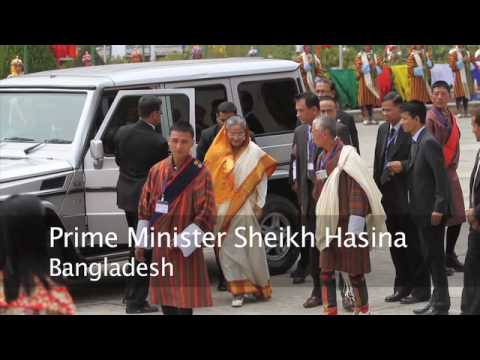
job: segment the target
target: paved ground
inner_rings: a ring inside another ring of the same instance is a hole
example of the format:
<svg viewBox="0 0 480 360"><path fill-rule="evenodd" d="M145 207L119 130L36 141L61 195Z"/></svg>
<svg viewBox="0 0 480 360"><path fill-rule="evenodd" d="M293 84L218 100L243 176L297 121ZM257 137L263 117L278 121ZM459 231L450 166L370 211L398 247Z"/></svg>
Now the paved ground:
<svg viewBox="0 0 480 360"><path fill-rule="evenodd" d="M212 286L214 306L210 308L196 310L195 314L288 314L303 315L320 314L321 308L316 308L307 310L302 307L302 303L310 293L312 284L310 277L305 285L292 285L288 274L272 277L273 293L272 301L259 303L247 303L241 308L232 308L230 293L216 291L216 286ZM72 286L72 293L77 304L79 314L124 314L124 307L121 303L124 284L122 279L104 279L97 283L86 282ZM388 304L383 301L384 297L392 292L391 285L393 281L393 266L387 248L380 248L372 251L372 272L367 278L371 306L373 314L411 314L413 309L420 305L412 305ZM477 144L471 131L470 118L461 118L459 122L462 133L460 166L458 171L467 204L469 175L472 169L475 155L480 144ZM377 126L365 126L357 123L361 145L361 155L368 163L373 165L374 148L377 130ZM450 292L452 300L451 314L460 314L460 302L463 280L463 274L457 274L449 278ZM463 262L467 246L467 226L463 225L456 251ZM206 257L209 270L212 279L216 279L216 267L213 252L207 252Z"/></svg>

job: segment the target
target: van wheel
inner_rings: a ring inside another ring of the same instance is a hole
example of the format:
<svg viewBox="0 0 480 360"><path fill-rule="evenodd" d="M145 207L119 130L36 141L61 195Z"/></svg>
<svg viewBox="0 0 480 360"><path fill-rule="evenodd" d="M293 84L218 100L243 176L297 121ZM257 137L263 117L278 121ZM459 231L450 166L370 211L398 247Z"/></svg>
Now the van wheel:
<svg viewBox="0 0 480 360"><path fill-rule="evenodd" d="M271 275L283 274L289 270L295 263L299 255L299 249L295 247L289 247L287 241L287 227L291 227L290 233L293 234L298 228L297 222L299 217L297 207L289 200L283 197L274 194L268 196L266 202L264 209L264 214L260 222L262 236L268 232L277 234L276 238L277 246L270 247L266 247L267 260ZM280 234L283 233L283 247L280 243ZM275 241L269 240L269 244L275 244Z"/></svg>

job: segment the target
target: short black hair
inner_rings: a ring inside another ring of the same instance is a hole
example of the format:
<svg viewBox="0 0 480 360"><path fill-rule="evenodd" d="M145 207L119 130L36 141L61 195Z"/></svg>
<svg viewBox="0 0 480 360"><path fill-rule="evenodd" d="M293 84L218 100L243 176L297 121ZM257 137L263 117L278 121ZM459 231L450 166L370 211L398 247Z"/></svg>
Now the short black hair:
<svg viewBox="0 0 480 360"><path fill-rule="evenodd" d="M438 81L436 81L432 86L432 90L436 88L443 88L447 90L449 92L451 88L451 87L446 81L440 80Z"/></svg>
<svg viewBox="0 0 480 360"><path fill-rule="evenodd" d="M319 101L318 96L310 92L305 92L295 96L295 101L297 102L303 99L304 101L305 99L305 103L308 108L316 107L319 108Z"/></svg>
<svg viewBox="0 0 480 360"><path fill-rule="evenodd" d="M394 105L399 106L403 103L403 99L402 98L399 94L394 91L392 91L390 92L384 96L383 101L384 102L388 101L392 101Z"/></svg>
<svg viewBox="0 0 480 360"><path fill-rule="evenodd" d="M224 113L232 113L237 114L237 109L235 105L231 102L227 101L224 101L219 104L217 108L217 113L223 112Z"/></svg>
<svg viewBox="0 0 480 360"><path fill-rule="evenodd" d="M331 87L332 82L327 78L323 77L320 77L315 80L315 83L325 83L329 85Z"/></svg>
<svg viewBox="0 0 480 360"><path fill-rule="evenodd" d="M330 89L336 93L336 86L334 82L332 81L330 81Z"/></svg>
<svg viewBox="0 0 480 360"><path fill-rule="evenodd" d="M426 106L423 102L415 100L414 100L401 104L401 112L405 112L409 114L412 118L419 117L420 121L421 124L425 124L426 120L426 116L427 110Z"/></svg>
<svg viewBox="0 0 480 360"><path fill-rule="evenodd" d="M194 137L194 132L193 128L190 124L190 123L183 121L177 121L179 122L174 122L170 130L170 135L173 131L182 132L187 132L191 134L192 138Z"/></svg>
<svg viewBox="0 0 480 360"><path fill-rule="evenodd" d="M323 101L331 101L335 103L337 102L335 98L331 96L320 96L319 98L318 96L319 102L319 103Z"/></svg>
<svg viewBox="0 0 480 360"><path fill-rule="evenodd" d="M140 117L145 118L147 117L152 113L156 111L160 111L162 103L159 97L158 97L154 95L144 95L139 99L138 104L138 113Z"/></svg>

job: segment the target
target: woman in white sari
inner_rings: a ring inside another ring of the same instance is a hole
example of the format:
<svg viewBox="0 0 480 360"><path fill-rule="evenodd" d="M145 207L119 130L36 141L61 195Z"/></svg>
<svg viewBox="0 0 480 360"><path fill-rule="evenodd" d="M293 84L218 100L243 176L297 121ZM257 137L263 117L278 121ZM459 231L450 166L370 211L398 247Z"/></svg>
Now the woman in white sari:
<svg viewBox="0 0 480 360"><path fill-rule="evenodd" d="M258 220L261 215L266 198L268 177L273 173L276 167L276 162L257 145L250 141L248 127L245 120L238 116L233 116L227 120L224 126L217 135L205 158L205 164L212 175L215 198L219 216L215 230L220 234L225 233L221 238L221 246L219 252L220 263L227 282L227 287L233 296L232 306L237 307L242 306L246 295L253 295L258 299L269 299L272 293L265 249L260 240L261 229ZM259 235L253 237L254 241L250 245L250 237L251 233Z"/></svg>

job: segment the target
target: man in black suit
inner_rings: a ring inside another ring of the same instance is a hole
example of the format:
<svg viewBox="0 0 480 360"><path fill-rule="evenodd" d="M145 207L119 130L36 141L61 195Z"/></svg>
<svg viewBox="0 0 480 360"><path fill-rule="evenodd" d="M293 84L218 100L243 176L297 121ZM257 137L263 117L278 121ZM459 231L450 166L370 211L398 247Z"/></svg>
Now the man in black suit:
<svg viewBox="0 0 480 360"><path fill-rule="evenodd" d="M336 101L333 97L329 96L321 96L319 98L320 114L327 117L336 119L336 133L338 138L340 138L345 145L353 145L351 135L347 126L343 124L340 120L337 115L337 106Z"/></svg>
<svg viewBox="0 0 480 360"><path fill-rule="evenodd" d="M450 300L445 263L444 236L446 219L451 216L452 208L449 182L445 168L442 148L435 138L428 131L425 126L426 116L426 107L424 103L417 101L411 101L401 105L401 122L403 130L411 135L412 141L409 159L405 161L393 161L388 164L389 171L396 174L406 171L408 175L408 194L410 213L417 227L425 263L430 273L433 284L433 292L429 302L425 308L414 310L414 314L447 315L450 307Z"/></svg>
<svg viewBox="0 0 480 360"><path fill-rule="evenodd" d="M315 160L318 150L313 141L311 134L311 125L316 117L320 115L319 100L317 96L311 93L307 92L296 96L295 101L295 105L298 119L303 123L295 129L289 170L289 181L293 191L297 194L297 198L300 210L300 225L305 227L305 231L315 233L315 202L313 196L313 190L315 179L315 170L314 166ZM308 245L300 248L300 259L297 264L297 268L291 274L294 284L299 284L304 283L309 269L312 277L314 286L311 295L303 305L306 309L322 305L320 273L319 262L319 253L316 247L310 247Z"/></svg>
<svg viewBox="0 0 480 360"><path fill-rule="evenodd" d="M334 98L336 102L337 109L336 118L343 124L347 127L350 134L351 139L351 143L357 150L358 154L360 154L360 149L359 144L358 133L355 122L354 117L342 110L338 101L335 84L330 80L326 78L320 78L316 80L316 92L319 97L325 96L329 96Z"/></svg>
<svg viewBox="0 0 480 360"><path fill-rule="evenodd" d="M213 141L223 125L226 120L232 116L237 114L237 110L236 106L232 102L224 101L218 105L217 109L217 113L216 124L202 131L200 139L197 148L197 159L203 162L206 154Z"/></svg>
<svg viewBox="0 0 480 360"><path fill-rule="evenodd" d="M168 144L162 135L156 131L156 127L161 121L161 101L157 96L147 95L140 98L138 105L138 112L141 119L135 123L123 126L117 131L114 138L116 162L120 170L117 186L117 206L125 211L128 227L136 228L138 221L138 204L141 192L151 167L168 156ZM128 278L125 299L127 306L126 313L146 313L159 311L156 307L150 306L147 301L149 286L149 277L133 276ZM145 254L145 264L150 268L151 252ZM134 258L134 251L133 247L130 255Z"/></svg>
<svg viewBox="0 0 480 360"><path fill-rule="evenodd" d="M390 251L395 270L394 293L385 298L385 302L413 303L427 301L430 297L429 275L422 258L417 231L409 215L408 202L408 180L406 172L391 174L387 166L388 162L408 160L411 146L411 136L400 127L401 114L400 107L403 99L394 91L385 96L382 104L383 114L386 122L379 126L376 143L374 162L374 179L383 196L382 203L387 216L386 225L393 238L398 233L405 234L407 248L391 246Z"/></svg>
<svg viewBox="0 0 480 360"><path fill-rule="evenodd" d="M475 315L480 315L480 175L480 149L477 153L476 159L470 179L470 206L466 213L468 221L470 225L470 230L468 238L468 247L465 259L464 272L464 287L462 292L461 305L462 314ZM471 118L472 130L477 141L480 141L480 111L479 111Z"/></svg>

